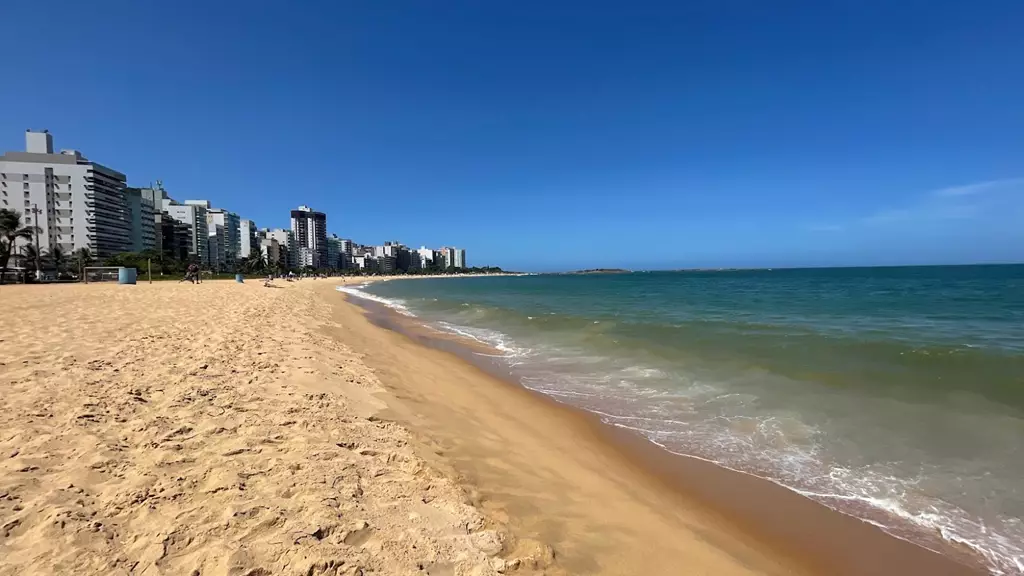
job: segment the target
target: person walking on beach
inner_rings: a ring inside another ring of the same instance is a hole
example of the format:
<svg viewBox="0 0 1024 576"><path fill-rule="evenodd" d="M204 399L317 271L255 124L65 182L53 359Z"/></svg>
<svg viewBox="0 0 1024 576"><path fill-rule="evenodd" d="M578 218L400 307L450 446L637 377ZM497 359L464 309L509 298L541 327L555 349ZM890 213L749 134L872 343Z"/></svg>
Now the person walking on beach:
<svg viewBox="0 0 1024 576"><path fill-rule="evenodd" d="M184 278L178 283L187 280L194 284L199 280L199 268L197 264L193 263L188 265Z"/></svg>

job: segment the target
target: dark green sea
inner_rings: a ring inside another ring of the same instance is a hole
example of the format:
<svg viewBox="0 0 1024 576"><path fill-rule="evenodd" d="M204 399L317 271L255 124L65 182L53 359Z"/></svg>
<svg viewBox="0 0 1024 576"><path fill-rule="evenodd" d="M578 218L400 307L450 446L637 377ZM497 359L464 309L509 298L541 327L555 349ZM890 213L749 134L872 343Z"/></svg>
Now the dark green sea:
<svg viewBox="0 0 1024 576"><path fill-rule="evenodd" d="M934 548L936 537L971 547L986 560L994 573L1024 573L1024 265L635 273L608 275L549 275L384 282L344 291L378 300L431 326L490 344L522 385L600 415L608 424L634 430L670 452L701 458L771 480L838 510L876 524L896 536Z"/></svg>

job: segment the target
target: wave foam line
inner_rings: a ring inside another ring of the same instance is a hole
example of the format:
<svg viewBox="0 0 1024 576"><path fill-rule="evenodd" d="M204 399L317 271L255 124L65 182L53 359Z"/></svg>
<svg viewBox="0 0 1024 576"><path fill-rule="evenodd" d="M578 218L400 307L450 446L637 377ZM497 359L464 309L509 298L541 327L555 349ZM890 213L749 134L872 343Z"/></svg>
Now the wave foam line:
<svg viewBox="0 0 1024 576"><path fill-rule="evenodd" d="M412 317L417 317L404 305L404 301L396 299L387 299L366 292L360 289L365 288L369 284L362 284L354 287L344 286L335 287L337 291L359 298L373 301L388 307L404 315Z"/></svg>
<svg viewBox="0 0 1024 576"><path fill-rule="evenodd" d="M734 467L725 462L674 450L656 439L664 434L615 422L606 422L610 425L638 432L650 442L670 453L707 462L734 472L768 481L823 505L835 511L875 526L893 537L940 554L944 553L914 539L895 532L893 527L860 516L830 503L836 501L856 501L929 531L937 531L941 538L951 543L968 547L984 559L991 574L998 576L1008 576L1012 574L1024 574L1024 558L1012 543L1000 537L995 538L996 542L980 542L970 537L957 534L956 528L940 522L923 514L915 514L890 500L852 494L836 494L816 492L795 487L770 476L764 476Z"/></svg>
<svg viewBox="0 0 1024 576"><path fill-rule="evenodd" d="M501 358L514 359L525 356L530 350L515 345L508 336L500 332L481 328L472 328L441 321L437 325L444 330L489 346L502 353Z"/></svg>

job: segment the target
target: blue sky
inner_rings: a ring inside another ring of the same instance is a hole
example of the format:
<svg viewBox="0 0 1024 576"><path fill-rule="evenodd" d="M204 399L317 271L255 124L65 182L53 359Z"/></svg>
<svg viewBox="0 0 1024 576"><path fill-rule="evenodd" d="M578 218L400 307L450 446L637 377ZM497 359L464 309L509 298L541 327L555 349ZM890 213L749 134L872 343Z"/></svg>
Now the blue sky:
<svg viewBox="0 0 1024 576"><path fill-rule="evenodd" d="M134 186L160 179L176 199L205 198L268 226L287 226L288 210L303 202L328 213L329 231L368 244L394 239L410 244L465 246L471 264L537 270L606 266L638 268L936 263L1024 261L1024 1L868 1L540 2L182 2L5 0L0 26L5 81L0 91L0 150L21 150L25 128L52 130L58 148L74 148L126 174Z"/></svg>

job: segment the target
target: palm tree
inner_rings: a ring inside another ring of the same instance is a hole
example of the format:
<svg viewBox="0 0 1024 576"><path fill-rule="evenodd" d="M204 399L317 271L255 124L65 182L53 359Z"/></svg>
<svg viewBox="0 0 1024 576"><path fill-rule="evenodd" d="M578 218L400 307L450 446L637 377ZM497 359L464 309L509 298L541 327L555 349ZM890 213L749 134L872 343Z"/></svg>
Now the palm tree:
<svg viewBox="0 0 1024 576"><path fill-rule="evenodd" d="M253 251L243 264L246 271L252 274L263 272L267 266L266 258L262 252Z"/></svg>
<svg viewBox="0 0 1024 576"><path fill-rule="evenodd" d="M94 259L88 247L83 247L73 253L73 258L79 272L84 272L84 268L89 266L93 263Z"/></svg>
<svg viewBox="0 0 1024 576"><path fill-rule="evenodd" d="M22 257L26 263L36 264L42 269L42 256L40 252L34 244L29 243L22 246L21 251Z"/></svg>
<svg viewBox="0 0 1024 576"><path fill-rule="evenodd" d="M18 238L28 240L32 238L34 228L21 225L21 214L14 210L0 209L0 284L4 283L11 258L19 258L20 256L14 253L13 247Z"/></svg>
<svg viewBox="0 0 1024 576"><path fill-rule="evenodd" d="M67 255L63 248L59 244L55 244L48 252L44 253L44 257L54 266L59 276L66 271Z"/></svg>

